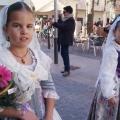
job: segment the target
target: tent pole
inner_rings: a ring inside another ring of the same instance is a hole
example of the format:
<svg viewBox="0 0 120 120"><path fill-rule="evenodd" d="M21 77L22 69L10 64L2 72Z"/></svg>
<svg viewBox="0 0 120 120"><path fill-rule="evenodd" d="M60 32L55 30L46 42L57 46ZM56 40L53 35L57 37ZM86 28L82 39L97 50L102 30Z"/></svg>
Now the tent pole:
<svg viewBox="0 0 120 120"><path fill-rule="evenodd" d="M58 51L57 38L58 40L57 28L54 28L55 32L54 30L54 64L58 64ZM54 0L54 21L57 22L58 15L57 12L57 0Z"/></svg>

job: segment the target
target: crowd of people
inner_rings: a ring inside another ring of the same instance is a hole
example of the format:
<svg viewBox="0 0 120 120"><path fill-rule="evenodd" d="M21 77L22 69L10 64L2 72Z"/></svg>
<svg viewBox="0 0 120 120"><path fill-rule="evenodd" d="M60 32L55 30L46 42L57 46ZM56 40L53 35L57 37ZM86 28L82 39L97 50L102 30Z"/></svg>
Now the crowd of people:
<svg viewBox="0 0 120 120"><path fill-rule="evenodd" d="M0 55L0 65L4 66L14 74L13 79L17 88L14 92L15 92L16 99L13 99L13 104L5 105L0 105L0 120L62 120L62 119L56 110L54 106L55 100L60 99L56 91L55 87L50 71L51 60L40 48L38 40L35 36L35 32L39 33L39 23L37 23L34 29L34 16L33 12L27 4L23 2L16 2L8 6L5 6L0 12L0 36L1 40L0 47L1 48ZM120 37L120 16L118 15L110 26L109 30L106 44L98 77L96 84L96 90L95 95L92 102L88 118L88 120L118 120L120 115L120 102L119 98L120 94ZM70 74L69 46L73 45L75 26L75 21L73 17L73 9L70 5L63 8L63 19L60 15L58 22L54 22L54 20L49 20L49 25L55 27L59 29L58 36L58 43L60 46L61 55L63 60L64 66L64 70L60 72L62 73L64 77L68 77ZM103 24L100 19L95 25L102 28ZM2 74L0 77L0 84L2 84L4 89L5 81L2 83ZM4 92L0 90L0 97ZM2 98L6 101L7 98Z"/></svg>

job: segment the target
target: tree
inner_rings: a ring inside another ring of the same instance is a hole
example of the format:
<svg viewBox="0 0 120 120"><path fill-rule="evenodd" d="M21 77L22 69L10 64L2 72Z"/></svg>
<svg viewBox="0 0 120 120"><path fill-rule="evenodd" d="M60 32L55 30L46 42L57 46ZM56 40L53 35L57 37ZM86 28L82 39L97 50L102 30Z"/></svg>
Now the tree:
<svg viewBox="0 0 120 120"><path fill-rule="evenodd" d="M111 6L109 7L111 7L110 14L110 16L111 14L110 19L113 19L115 16L116 13L117 15L116 11L117 13L116 9L117 5L116 7L116 2L120 0L110 0L109 2Z"/></svg>
<svg viewBox="0 0 120 120"><path fill-rule="evenodd" d="M117 0L110 0L110 2L112 2L115 9L116 3Z"/></svg>
<svg viewBox="0 0 120 120"><path fill-rule="evenodd" d="M87 22L87 34L93 33L93 25L94 11L94 0L89 0L87 4L88 4L88 9Z"/></svg>

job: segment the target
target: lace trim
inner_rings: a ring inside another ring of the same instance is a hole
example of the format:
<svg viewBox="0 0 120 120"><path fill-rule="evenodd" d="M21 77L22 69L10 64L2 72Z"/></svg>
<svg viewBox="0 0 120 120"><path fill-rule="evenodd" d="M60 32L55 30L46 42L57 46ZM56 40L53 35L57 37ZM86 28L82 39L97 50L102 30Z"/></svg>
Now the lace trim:
<svg viewBox="0 0 120 120"><path fill-rule="evenodd" d="M44 98L54 98L56 100L60 99L59 98L58 94L54 91L44 91L43 94Z"/></svg>

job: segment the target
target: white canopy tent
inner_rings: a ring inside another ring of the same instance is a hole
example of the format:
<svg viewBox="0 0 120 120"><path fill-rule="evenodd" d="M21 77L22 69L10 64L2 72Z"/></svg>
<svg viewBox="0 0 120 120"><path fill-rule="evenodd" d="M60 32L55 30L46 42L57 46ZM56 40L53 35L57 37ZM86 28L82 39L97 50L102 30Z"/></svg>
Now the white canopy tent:
<svg viewBox="0 0 120 120"><path fill-rule="evenodd" d="M39 12L45 12L54 10L54 1L50 1L50 2L37 10ZM60 2L58 0L57 4L57 8L58 10L62 10L65 5L64 5Z"/></svg>
<svg viewBox="0 0 120 120"><path fill-rule="evenodd" d="M5 5L9 5L17 1L15 0L0 0L0 5L5 6Z"/></svg>
<svg viewBox="0 0 120 120"><path fill-rule="evenodd" d="M35 7L35 11L41 12L45 12L54 10L54 0L31 0L31 6ZM66 0L57 0L57 10L62 10L64 6L69 5L74 6L80 2L80 0L68 0L70 1Z"/></svg>
<svg viewBox="0 0 120 120"><path fill-rule="evenodd" d="M0 5L4 5L2 6L7 5L8 5L17 1L23 1L27 3L29 5L30 5L35 8L35 11L41 12L45 12L54 10L54 0L0 0ZM73 6L79 3L81 1L79 0L57 0L57 8L58 10L62 10L63 7L67 5L69 5Z"/></svg>

